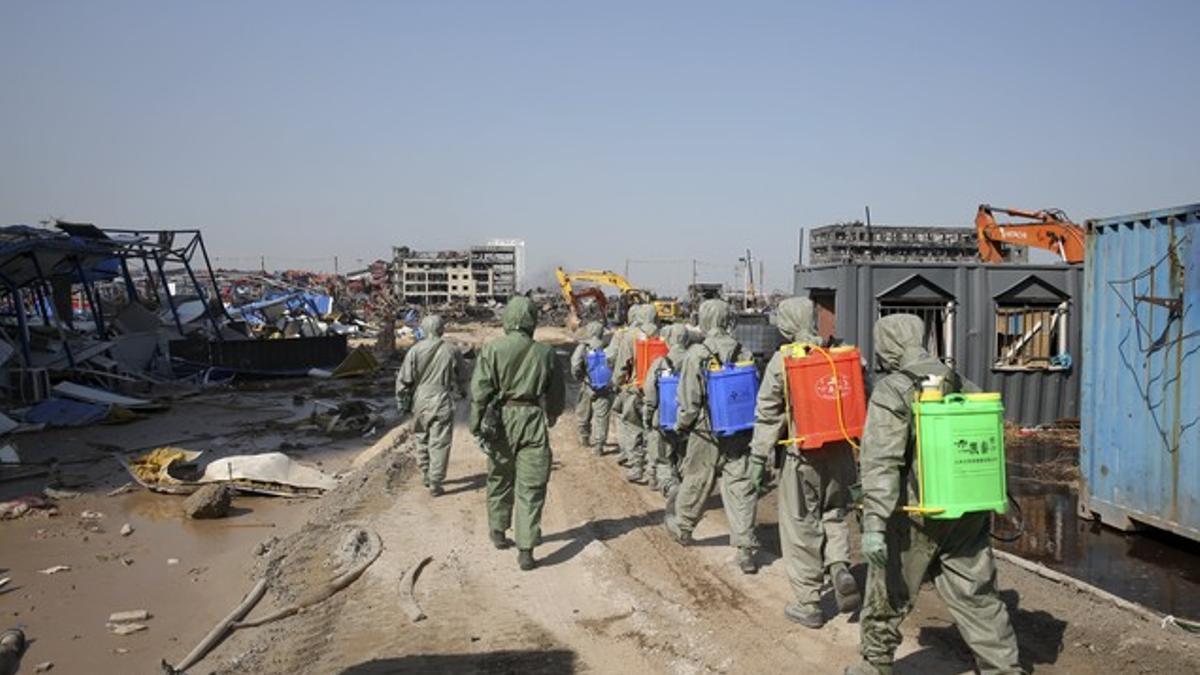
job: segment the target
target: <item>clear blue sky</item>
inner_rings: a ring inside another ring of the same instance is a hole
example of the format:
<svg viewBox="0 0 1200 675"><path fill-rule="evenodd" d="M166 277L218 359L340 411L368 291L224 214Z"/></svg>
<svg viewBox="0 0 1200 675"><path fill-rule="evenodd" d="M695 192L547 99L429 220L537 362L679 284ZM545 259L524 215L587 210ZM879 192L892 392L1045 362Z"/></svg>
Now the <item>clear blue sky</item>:
<svg viewBox="0 0 1200 675"><path fill-rule="evenodd" d="M200 226L223 265L255 266L264 253L269 267L322 266L388 256L392 244L455 248L490 236L525 237L536 281L556 264L621 268L626 258L693 258L729 264L747 246L766 259L770 286L786 288L799 228L859 217L865 203L883 224L968 224L979 201L1030 207L1057 206L1079 219L1200 201L1200 54L1195 41L1200 2L746 2L437 2L4 2L0 13L0 223L32 223L50 216L124 226ZM684 266L634 266L635 281L685 275Z"/></svg>

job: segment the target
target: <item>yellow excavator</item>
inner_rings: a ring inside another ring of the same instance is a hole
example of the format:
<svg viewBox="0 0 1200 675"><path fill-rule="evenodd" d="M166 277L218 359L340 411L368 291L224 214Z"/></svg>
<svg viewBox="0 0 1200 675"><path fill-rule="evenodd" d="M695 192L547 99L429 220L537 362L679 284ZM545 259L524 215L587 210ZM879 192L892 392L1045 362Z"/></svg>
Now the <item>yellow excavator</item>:
<svg viewBox="0 0 1200 675"><path fill-rule="evenodd" d="M607 322L608 299L600 287L614 287L620 292L621 311L620 315L624 317L629 307L638 304L650 303L654 305L659 319L665 322L676 321L680 315L679 303L674 300L657 300L647 291L635 287L622 275L606 270L587 270L568 272L558 266L556 276L564 297L570 310L568 325L577 328L583 309L582 299L591 298L601 314ZM584 288L575 288L575 283L586 283L592 285Z"/></svg>

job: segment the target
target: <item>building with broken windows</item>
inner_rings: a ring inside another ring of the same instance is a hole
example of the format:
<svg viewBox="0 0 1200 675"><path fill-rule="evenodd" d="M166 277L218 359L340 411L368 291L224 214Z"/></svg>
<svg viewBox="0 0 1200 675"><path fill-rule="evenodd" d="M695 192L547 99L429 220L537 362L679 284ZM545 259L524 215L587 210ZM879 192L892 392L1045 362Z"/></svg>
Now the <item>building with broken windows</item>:
<svg viewBox="0 0 1200 675"><path fill-rule="evenodd" d="M794 293L811 298L818 307L818 329L823 337L834 335L860 348L875 368L872 328L880 317L896 313L913 313L925 319L927 349L985 389L1003 393L1008 420L1025 425L1047 424L1080 416L1080 385L1076 360L1081 352L1081 313L1082 265L986 265L975 261L959 263L856 262L795 267Z"/></svg>
<svg viewBox="0 0 1200 675"><path fill-rule="evenodd" d="M464 304L475 305L505 301L518 290L520 264L523 265L524 246L509 243L476 246L464 251L418 251L405 247L394 247L393 252L393 280L395 295L405 303L424 306Z"/></svg>
<svg viewBox="0 0 1200 675"><path fill-rule="evenodd" d="M875 225L868 227L861 220L816 228L809 231L809 263L813 265L844 263L860 261L929 262L972 262L978 258L977 234L973 227L905 227ZM1011 247L1009 261L1024 262L1027 258L1027 250L1023 247Z"/></svg>

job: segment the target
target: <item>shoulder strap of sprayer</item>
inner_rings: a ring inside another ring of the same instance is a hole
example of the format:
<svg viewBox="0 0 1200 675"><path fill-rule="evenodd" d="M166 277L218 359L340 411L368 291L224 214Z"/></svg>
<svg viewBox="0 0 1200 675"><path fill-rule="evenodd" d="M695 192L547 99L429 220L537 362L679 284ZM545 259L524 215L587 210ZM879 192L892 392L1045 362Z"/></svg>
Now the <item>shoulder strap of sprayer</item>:
<svg viewBox="0 0 1200 675"><path fill-rule="evenodd" d="M895 416L902 419L907 419L911 414L911 403L919 392L926 377L906 369L902 369L897 372L909 380L910 386L904 393L903 398L910 403L904 410L887 409ZM961 377L953 369L947 368L949 372L944 381L944 393L957 393L961 391L962 387Z"/></svg>

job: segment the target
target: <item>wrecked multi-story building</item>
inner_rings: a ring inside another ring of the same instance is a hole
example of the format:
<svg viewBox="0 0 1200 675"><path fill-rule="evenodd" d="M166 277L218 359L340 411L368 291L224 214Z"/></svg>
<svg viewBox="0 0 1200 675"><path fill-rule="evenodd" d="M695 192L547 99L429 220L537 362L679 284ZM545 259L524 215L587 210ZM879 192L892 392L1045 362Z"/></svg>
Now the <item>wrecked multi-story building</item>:
<svg viewBox="0 0 1200 675"><path fill-rule="evenodd" d="M976 230L970 227L926 227L868 226L860 221L855 221L816 228L809 232L809 264L816 265L869 261L890 262L973 262L979 257ZM1009 262L1024 262L1028 256L1024 247L1013 247Z"/></svg>
<svg viewBox="0 0 1200 675"><path fill-rule="evenodd" d="M518 290L518 248L513 245L486 245L473 247L464 251L416 251L406 247L393 248L394 281L395 293L402 302L418 305L468 304L473 305L505 301Z"/></svg>

